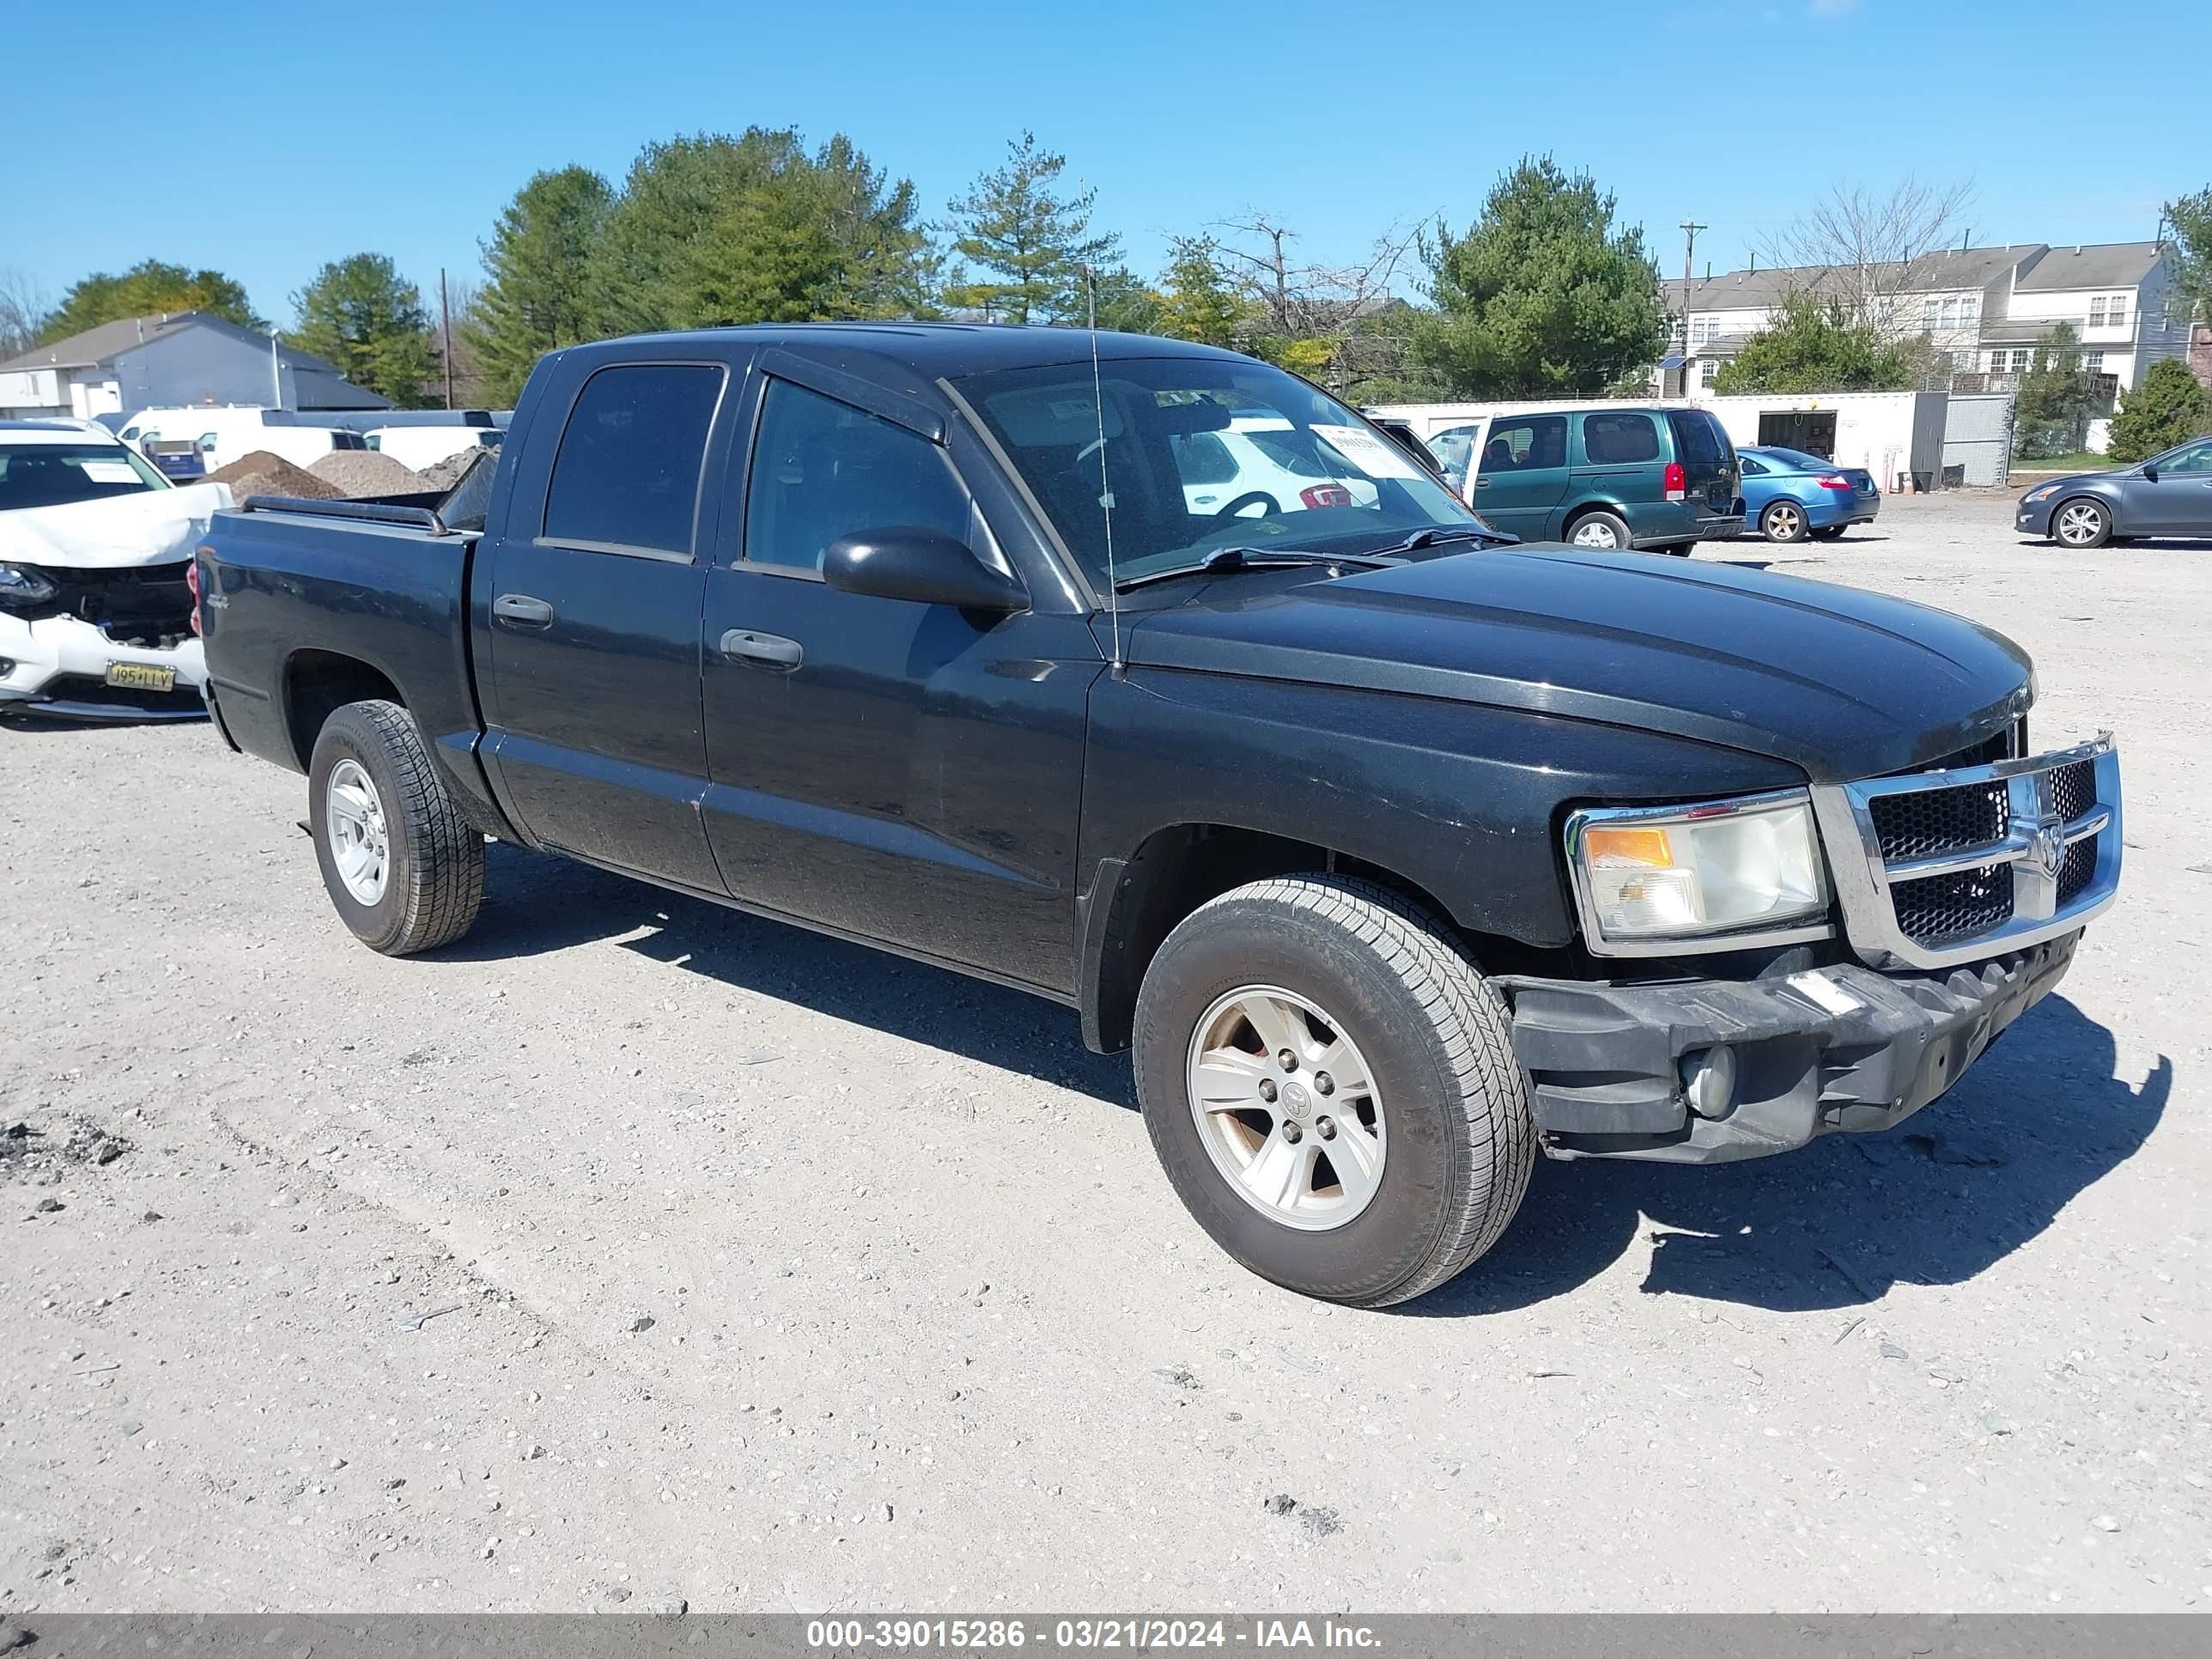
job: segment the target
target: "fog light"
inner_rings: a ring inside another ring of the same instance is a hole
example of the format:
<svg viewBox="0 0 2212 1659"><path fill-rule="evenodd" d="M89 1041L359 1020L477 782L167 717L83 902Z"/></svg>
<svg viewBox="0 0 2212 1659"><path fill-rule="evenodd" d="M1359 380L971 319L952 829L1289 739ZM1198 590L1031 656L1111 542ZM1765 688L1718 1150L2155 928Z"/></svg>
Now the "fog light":
<svg viewBox="0 0 2212 1659"><path fill-rule="evenodd" d="M1716 1120L1725 1117L1733 1108L1737 1071L1736 1058L1729 1047L1719 1045L1684 1054L1678 1063L1686 1097L1692 1110L1702 1116Z"/></svg>
<svg viewBox="0 0 2212 1659"><path fill-rule="evenodd" d="M15 659L0 657L0 679L3 679L12 675L17 665Z"/></svg>

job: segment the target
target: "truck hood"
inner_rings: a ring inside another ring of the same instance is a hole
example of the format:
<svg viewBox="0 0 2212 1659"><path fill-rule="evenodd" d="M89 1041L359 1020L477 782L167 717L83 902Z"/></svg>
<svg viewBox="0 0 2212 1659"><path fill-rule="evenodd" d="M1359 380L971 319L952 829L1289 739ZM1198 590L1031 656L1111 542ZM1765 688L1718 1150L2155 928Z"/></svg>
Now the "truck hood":
<svg viewBox="0 0 2212 1659"><path fill-rule="evenodd" d="M159 489L57 506L0 512L0 561L64 568L121 568L179 562L190 557L207 532L214 513L233 504L229 486L218 483Z"/></svg>
<svg viewBox="0 0 2212 1659"><path fill-rule="evenodd" d="M1184 605L1142 617L1128 628L1127 657L1133 665L1353 686L1654 731L1782 759L1822 782L1879 775L1936 760L1987 738L2025 710L2033 693L2032 663L2009 639L1948 612L1826 583L1627 553L1521 548L1467 553L1338 578L1262 586L1254 575L1215 580Z"/></svg>

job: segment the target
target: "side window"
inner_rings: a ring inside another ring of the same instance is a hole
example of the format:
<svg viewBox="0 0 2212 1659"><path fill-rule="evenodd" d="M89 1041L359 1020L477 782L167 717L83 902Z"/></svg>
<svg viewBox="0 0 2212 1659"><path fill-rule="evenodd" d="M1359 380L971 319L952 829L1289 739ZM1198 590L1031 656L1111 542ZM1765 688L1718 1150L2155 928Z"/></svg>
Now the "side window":
<svg viewBox="0 0 2212 1659"><path fill-rule="evenodd" d="M704 451L726 374L719 366L657 364L613 367L599 370L587 380L568 418L552 468L542 535L548 541L613 549L631 548L690 556Z"/></svg>
<svg viewBox="0 0 2212 1659"><path fill-rule="evenodd" d="M1769 470L1756 459L1747 456L1740 456L1741 471L1744 476L1765 476Z"/></svg>
<svg viewBox="0 0 2212 1659"><path fill-rule="evenodd" d="M845 535L898 525L932 528L969 541L970 513L967 495L939 447L905 428L787 381L769 380L750 470L743 556L746 563L818 572L828 544Z"/></svg>
<svg viewBox="0 0 2212 1659"><path fill-rule="evenodd" d="M2166 462L2163 470L2172 472L2203 473L2212 472L2212 442L2202 442L2178 451Z"/></svg>
<svg viewBox="0 0 2212 1659"><path fill-rule="evenodd" d="M1479 469L1484 475L1565 466L1566 418L1562 416L1529 417L1493 423Z"/></svg>
<svg viewBox="0 0 2212 1659"><path fill-rule="evenodd" d="M1655 423L1649 415L1636 413L1593 414L1585 418L1584 445L1589 462L1598 465L1619 465L1652 461L1659 457L1659 445Z"/></svg>
<svg viewBox="0 0 2212 1659"><path fill-rule="evenodd" d="M1239 470L1237 462L1219 437L1212 431L1197 431L1170 438L1181 481L1186 487L1224 483L1235 478Z"/></svg>

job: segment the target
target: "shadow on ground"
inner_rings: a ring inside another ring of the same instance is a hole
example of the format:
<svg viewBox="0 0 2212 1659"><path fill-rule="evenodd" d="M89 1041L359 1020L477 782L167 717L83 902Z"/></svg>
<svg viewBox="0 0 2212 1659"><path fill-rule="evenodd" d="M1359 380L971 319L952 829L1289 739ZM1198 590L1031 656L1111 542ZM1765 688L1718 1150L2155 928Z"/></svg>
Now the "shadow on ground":
<svg viewBox="0 0 2212 1659"><path fill-rule="evenodd" d="M2163 1055L2139 1085L2116 1077L2113 1036L2064 997L2054 994L2025 1015L1944 1098L1885 1134L1831 1136L1784 1157L1704 1169L1599 1161L1539 1163L1525 1207L1500 1244L1460 1279L1401 1310L1423 1316L1479 1315L1531 1305L1567 1293L1613 1265L1648 1231L1654 1248L1643 1289L1790 1311L1864 1305L1899 1280L1945 1285L1969 1279L2041 1233L2069 1200L2136 1152L2159 1121L2172 1091L2172 1065ZM476 928L446 958L483 961L544 953L601 939L743 991L789 1002L1132 1109L1135 1103L1127 1055L1097 1056L1083 1048L1073 1012L1013 990L672 893L574 862L499 844L488 848L487 902Z"/></svg>
<svg viewBox="0 0 2212 1659"><path fill-rule="evenodd" d="M545 954L596 940L618 939L624 948L749 993L778 999L1134 1109L1135 1097L1127 1055L1094 1055L1083 1047L1075 1012L1031 995L675 893L568 860L497 842L487 847L486 899L477 925L465 939L439 955L448 961L486 961Z"/></svg>
<svg viewBox="0 0 2212 1659"><path fill-rule="evenodd" d="M2139 1085L2116 1077L2112 1034L2062 995L2051 995L2020 1019L1946 1097L1883 1134L1831 1136L1780 1158L1702 1169L1594 1161L1540 1164L1521 1218L1493 1251L1464 1276L1406 1310L1424 1316L1483 1314L1540 1303L1569 1291L1610 1266L1648 1231L1653 1255L1641 1289L1787 1311L1864 1306L1899 1281L1949 1285L1970 1279L2040 1234L2070 1200L2136 1152L2158 1123L2172 1090L2172 1063L2162 1055Z"/></svg>

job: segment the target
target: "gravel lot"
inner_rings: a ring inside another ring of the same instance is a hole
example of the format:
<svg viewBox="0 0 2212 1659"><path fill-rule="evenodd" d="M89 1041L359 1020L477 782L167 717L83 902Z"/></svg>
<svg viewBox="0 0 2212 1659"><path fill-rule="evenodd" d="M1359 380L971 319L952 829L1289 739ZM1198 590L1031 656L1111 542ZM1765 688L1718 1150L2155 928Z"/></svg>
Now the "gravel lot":
<svg viewBox="0 0 2212 1659"><path fill-rule="evenodd" d="M1072 1012L504 847L477 933L438 960L382 960L344 935L318 882L299 779L228 754L210 728L0 729L0 950L13 989L1 1050L0 1190L8 1339L0 1347L0 1610L690 1609L2179 1609L2212 1605L2207 1087L2212 770L2199 763L2212 690L2212 549L2138 546L2074 559L2013 538L2007 496L1893 501L1877 529L1833 546L1705 551L1948 605L2020 639L2040 663L2039 744L2116 727L2127 756L2128 886L2065 983L1941 1103L1898 1132L1717 1170L1547 1164L1505 1243L1450 1288L1394 1314L1331 1310L1247 1277L1209 1246L1156 1170L1121 1060L1086 1055Z"/></svg>

